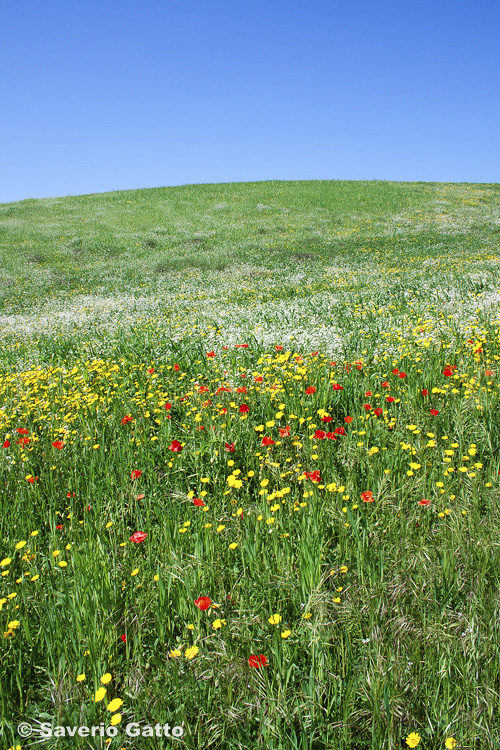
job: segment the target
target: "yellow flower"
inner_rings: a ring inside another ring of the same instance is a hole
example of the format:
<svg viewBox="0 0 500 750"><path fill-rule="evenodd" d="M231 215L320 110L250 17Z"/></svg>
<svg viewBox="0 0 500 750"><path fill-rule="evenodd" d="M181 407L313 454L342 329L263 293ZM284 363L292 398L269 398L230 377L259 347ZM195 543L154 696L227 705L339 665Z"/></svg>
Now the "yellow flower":
<svg viewBox="0 0 500 750"><path fill-rule="evenodd" d="M344 565L340 567L340 573L342 573L344 574L348 572L348 567Z"/></svg>
<svg viewBox="0 0 500 750"><path fill-rule="evenodd" d="M114 698L107 706L107 710L113 713L117 711L123 704L123 700L119 698Z"/></svg>
<svg viewBox="0 0 500 750"><path fill-rule="evenodd" d="M236 543L231 543L229 546L229 548L233 550L237 548L238 544Z"/></svg>
<svg viewBox="0 0 500 750"><path fill-rule="evenodd" d="M56 557L60 555L60 550L54 550L52 553L53 557Z"/></svg>
<svg viewBox="0 0 500 750"><path fill-rule="evenodd" d="M224 624L225 626L226 622L224 619L216 619L212 624L213 629L220 629Z"/></svg>
<svg viewBox="0 0 500 750"><path fill-rule="evenodd" d="M101 678L101 682L103 685L108 684L111 680L112 679L112 675L109 673L105 673Z"/></svg>
<svg viewBox="0 0 500 750"><path fill-rule="evenodd" d="M18 550L22 548L26 545L27 542L23 540L24 541L20 541L15 545L15 549Z"/></svg>
<svg viewBox="0 0 500 750"><path fill-rule="evenodd" d="M62 567L66 567L68 563L66 561L62 561L58 564L62 569Z"/></svg>
<svg viewBox="0 0 500 750"><path fill-rule="evenodd" d="M341 601L340 597L335 597L334 599L333 597L333 602L336 603L340 603Z"/></svg>
<svg viewBox="0 0 500 750"><path fill-rule="evenodd" d="M225 529L225 525L222 525L222 524L217 527L217 532L220 532L224 530Z"/></svg>
<svg viewBox="0 0 500 750"><path fill-rule="evenodd" d="M306 620L311 618L313 613L307 612L303 614L302 619L304 619Z"/></svg>
<svg viewBox="0 0 500 750"><path fill-rule="evenodd" d="M181 656L181 651L177 649L172 649L174 650L169 651L169 656L172 658L176 658Z"/></svg>
<svg viewBox="0 0 500 750"><path fill-rule="evenodd" d="M154 581L157 582L159 581L159 575L157 574L155 574L153 578Z"/></svg>
<svg viewBox="0 0 500 750"><path fill-rule="evenodd" d="M76 680L79 682L83 682L86 678L86 677L85 673L84 673L77 675Z"/></svg>
<svg viewBox="0 0 500 750"><path fill-rule="evenodd" d="M11 558L7 558L9 557L5 558L0 562L0 567L3 567L10 564L11 560Z"/></svg>
<svg viewBox="0 0 500 750"><path fill-rule="evenodd" d="M136 576L138 574L139 570L138 568L136 569L135 569L131 572L131 576Z"/></svg>
<svg viewBox="0 0 500 750"><path fill-rule="evenodd" d="M291 635L291 631L290 630L286 630L281 633L281 637L284 639L286 639Z"/></svg>
<svg viewBox="0 0 500 750"><path fill-rule="evenodd" d="M410 748L414 748L419 744L421 739L418 733L412 732L406 739L406 743Z"/></svg>
<svg viewBox="0 0 500 750"><path fill-rule="evenodd" d="M196 646L194 646L187 649L186 649L185 653L185 657L190 660L194 658L199 652L199 648Z"/></svg>
<svg viewBox="0 0 500 750"><path fill-rule="evenodd" d="M111 725L114 726L120 723L121 721L121 714L117 713L118 714L113 715L110 722Z"/></svg>
<svg viewBox="0 0 500 750"><path fill-rule="evenodd" d="M39 579L39 574L37 574L33 576L30 580L33 582Z"/></svg>
<svg viewBox="0 0 500 750"><path fill-rule="evenodd" d="M20 622L18 620L14 620L10 622L9 622L7 627L10 629L15 629L19 626Z"/></svg>
<svg viewBox="0 0 500 750"><path fill-rule="evenodd" d="M102 687L100 688L99 688L95 694L94 701L96 702L100 702L105 696L107 691L106 688Z"/></svg>
<svg viewBox="0 0 500 750"><path fill-rule="evenodd" d="M455 748L457 743L455 739L452 737L450 737L446 739L445 743L445 747L449 750L453 750L453 748Z"/></svg>
<svg viewBox="0 0 500 750"><path fill-rule="evenodd" d="M271 625L278 625L282 620L282 619L281 615L277 614L273 614L268 620Z"/></svg>

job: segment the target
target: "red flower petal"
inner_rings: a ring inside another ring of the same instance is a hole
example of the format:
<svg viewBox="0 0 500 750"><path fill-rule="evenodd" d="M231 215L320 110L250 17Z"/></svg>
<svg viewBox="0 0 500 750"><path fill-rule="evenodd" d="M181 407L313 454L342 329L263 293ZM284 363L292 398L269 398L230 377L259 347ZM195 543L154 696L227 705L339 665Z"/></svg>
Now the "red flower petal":
<svg viewBox="0 0 500 750"><path fill-rule="evenodd" d="M194 601L195 606L199 608L202 612L208 609L212 603L212 601L209 597L205 596L200 596L199 598Z"/></svg>

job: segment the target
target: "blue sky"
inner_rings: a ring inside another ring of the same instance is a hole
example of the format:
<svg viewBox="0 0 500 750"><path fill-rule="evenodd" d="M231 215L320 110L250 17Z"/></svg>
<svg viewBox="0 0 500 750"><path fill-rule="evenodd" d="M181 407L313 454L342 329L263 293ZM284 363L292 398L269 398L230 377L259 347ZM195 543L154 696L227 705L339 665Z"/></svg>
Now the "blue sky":
<svg viewBox="0 0 500 750"><path fill-rule="evenodd" d="M87 0L83 2L20 0L2 3L0 14L0 202L171 185L274 180L375 179L406 181L499 182L500 169L500 0L251 0Z"/></svg>

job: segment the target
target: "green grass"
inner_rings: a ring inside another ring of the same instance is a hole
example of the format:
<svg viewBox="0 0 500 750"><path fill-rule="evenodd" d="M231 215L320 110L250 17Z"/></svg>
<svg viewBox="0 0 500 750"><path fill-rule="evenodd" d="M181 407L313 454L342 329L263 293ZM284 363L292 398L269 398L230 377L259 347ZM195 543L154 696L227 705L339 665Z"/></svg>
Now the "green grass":
<svg viewBox="0 0 500 750"><path fill-rule="evenodd" d="M316 181L187 186L0 204L0 376L1 586L0 673L4 746L32 746L16 734L17 723L109 727L111 715L122 715L109 747L171 747L172 739L126 736L128 723L183 725L182 747L232 749L265 747L288 750L393 750L417 732L424 750L443 748L450 737L462 748L499 750L500 628L499 568L500 376L500 189L498 185ZM43 748L108 747L98 738L44 738ZM94 700L104 674L111 675L104 700ZM268 664L257 669L247 660L264 655ZM203 595L212 601L205 611L193 604ZM142 542L128 540L136 530L148 534ZM115 697L124 703L113 711L105 709Z"/></svg>

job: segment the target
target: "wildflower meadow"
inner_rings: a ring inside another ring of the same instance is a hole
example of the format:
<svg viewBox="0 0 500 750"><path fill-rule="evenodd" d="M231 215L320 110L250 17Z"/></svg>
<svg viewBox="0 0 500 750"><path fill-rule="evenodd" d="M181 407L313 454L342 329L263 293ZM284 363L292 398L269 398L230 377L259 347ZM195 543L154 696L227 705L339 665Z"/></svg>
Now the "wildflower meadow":
<svg viewBox="0 0 500 750"><path fill-rule="evenodd" d="M500 276L500 185L316 181L193 185L0 204L0 518L1 748L168 748L309 750L500 749Z"/></svg>

